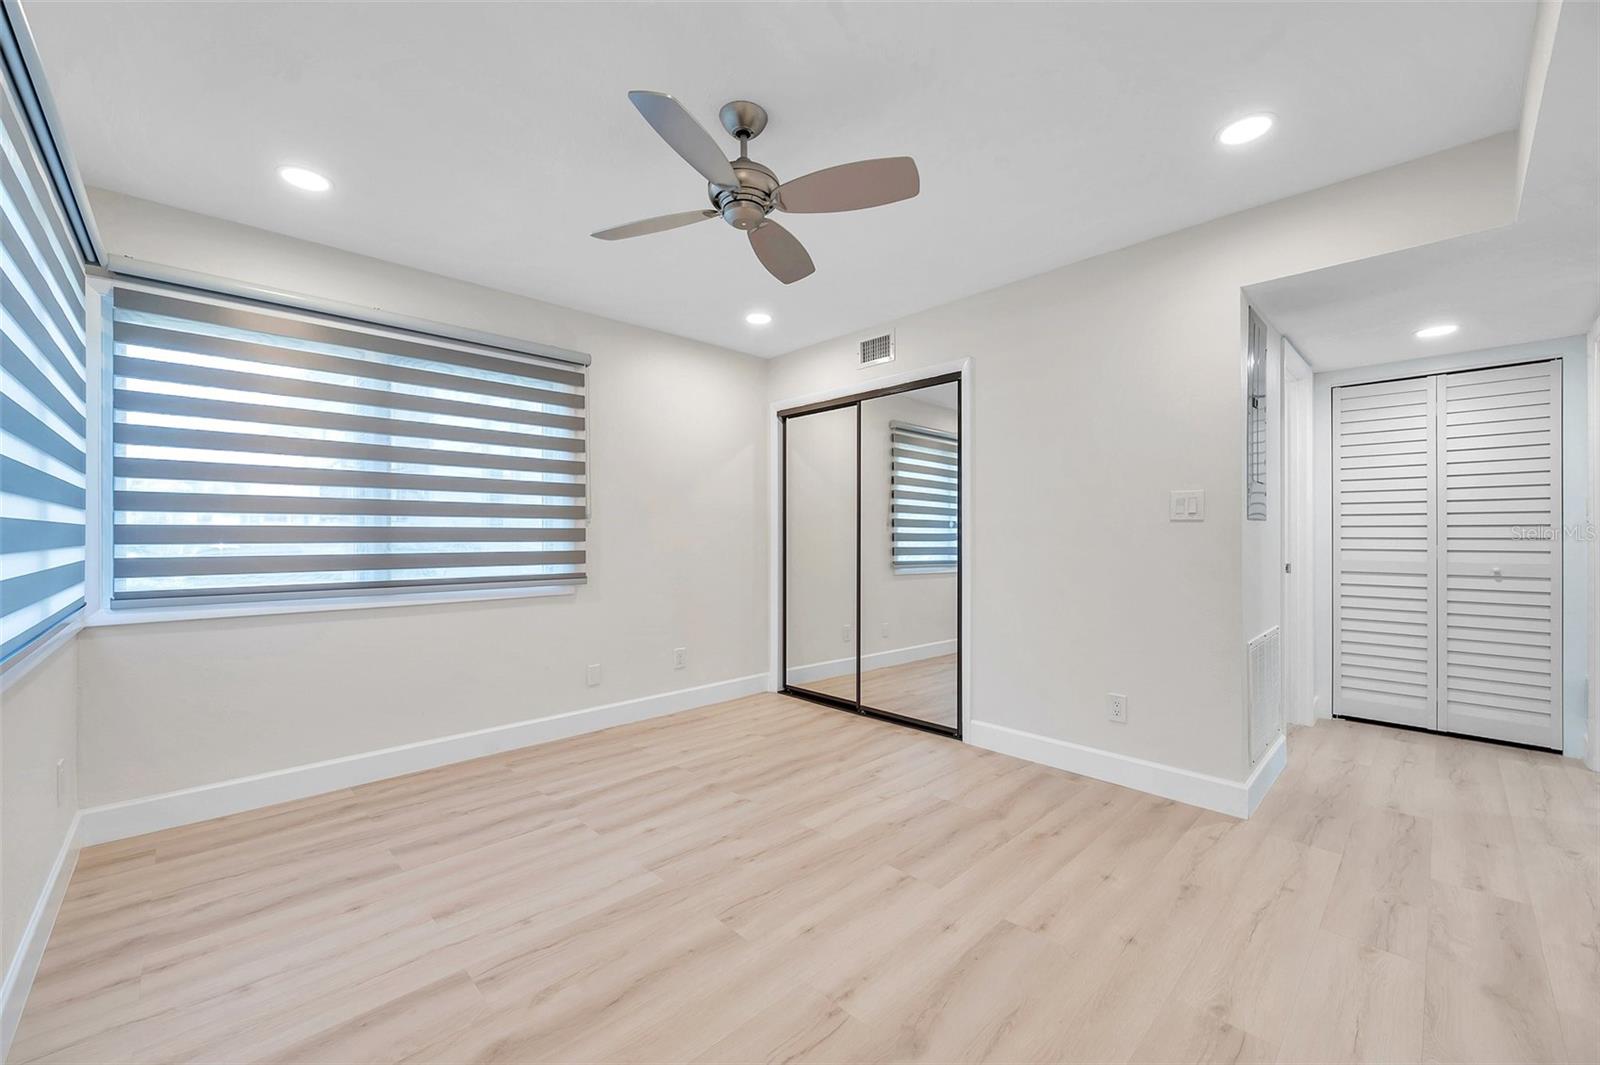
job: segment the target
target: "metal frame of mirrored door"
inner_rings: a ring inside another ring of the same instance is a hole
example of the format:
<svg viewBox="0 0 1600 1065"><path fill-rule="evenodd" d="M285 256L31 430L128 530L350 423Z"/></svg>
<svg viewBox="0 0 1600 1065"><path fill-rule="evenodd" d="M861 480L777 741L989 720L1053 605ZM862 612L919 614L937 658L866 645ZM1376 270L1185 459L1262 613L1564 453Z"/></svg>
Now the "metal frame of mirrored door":
<svg viewBox="0 0 1600 1065"><path fill-rule="evenodd" d="M964 519L965 465L963 455L961 372L951 372L923 379L778 411L780 459L779 505L781 625L779 644L781 693L854 713L961 740L963 732L964 710L962 697L964 661L963 605L966 526ZM958 529L956 571L956 629L955 724L953 728L868 706L861 703L862 650L861 622L862 580L861 550L862 536L862 425L861 404L869 400L950 383L956 384L957 462L956 495ZM855 537L856 549L854 621L855 647L855 700L850 700L790 685L787 666L788 646L788 427L789 419L852 407L856 408L856 475Z"/></svg>

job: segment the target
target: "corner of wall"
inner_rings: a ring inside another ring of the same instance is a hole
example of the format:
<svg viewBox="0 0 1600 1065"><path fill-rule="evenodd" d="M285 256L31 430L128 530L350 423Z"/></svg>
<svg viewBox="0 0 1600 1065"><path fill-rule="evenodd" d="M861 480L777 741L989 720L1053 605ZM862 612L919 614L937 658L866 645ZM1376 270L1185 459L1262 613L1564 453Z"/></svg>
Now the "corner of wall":
<svg viewBox="0 0 1600 1065"><path fill-rule="evenodd" d="M1532 151L1546 81L1554 48L1556 33L1563 0L1539 0L1527 76L1524 88L1521 118L1518 130L1518 147L1515 191L1516 203L1520 204L1527 170Z"/></svg>
<svg viewBox="0 0 1600 1065"><path fill-rule="evenodd" d="M79 814L76 796L79 680L77 654L80 631L67 631L39 646L24 672L8 677L0 722L0 946L0 1061L9 1049L77 858ZM72 766L58 795L56 762Z"/></svg>

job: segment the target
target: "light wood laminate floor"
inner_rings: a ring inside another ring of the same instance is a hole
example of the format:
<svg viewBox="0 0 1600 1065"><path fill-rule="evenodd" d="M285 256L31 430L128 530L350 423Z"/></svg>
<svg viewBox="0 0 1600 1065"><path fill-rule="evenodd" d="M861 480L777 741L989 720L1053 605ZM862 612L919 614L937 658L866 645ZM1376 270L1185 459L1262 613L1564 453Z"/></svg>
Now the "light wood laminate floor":
<svg viewBox="0 0 1600 1065"><path fill-rule="evenodd" d="M1257 815L1247 823L789 698L761 696L83 851L12 1052L13 1062L52 1061L1135 1061L1593 1061L1600 1052L1600 785L1572 761L1471 742L1336 722L1292 733L1288 768Z"/></svg>
<svg viewBox="0 0 1600 1065"><path fill-rule="evenodd" d="M957 657L953 653L865 671L861 675L861 701L864 706L955 729L957 713ZM857 697L854 672L794 685L799 688L852 700Z"/></svg>

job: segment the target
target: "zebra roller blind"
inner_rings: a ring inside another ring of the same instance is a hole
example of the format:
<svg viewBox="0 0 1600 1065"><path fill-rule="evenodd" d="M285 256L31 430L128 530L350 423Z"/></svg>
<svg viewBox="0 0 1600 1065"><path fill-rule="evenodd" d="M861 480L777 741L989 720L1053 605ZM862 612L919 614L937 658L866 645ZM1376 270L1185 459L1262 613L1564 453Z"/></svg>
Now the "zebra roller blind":
<svg viewBox="0 0 1600 1065"><path fill-rule="evenodd" d="M83 269L54 185L38 153L8 71L0 113L0 208L3 212L0 299L0 663L5 661L84 607L86 468L86 391Z"/></svg>
<svg viewBox="0 0 1600 1065"><path fill-rule="evenodd" d="M898 571L956 567L959 557L959 446L957 434L898 422L891 422L891 505L890 526L892 567Z"/></svg>
<svg viewBox="0 0 1600 1065"><path fill-rule="evenodd" d="M584 368L496 349L180 291L119 287L114 292L112 606L577 582L584 580L586 498L586 417Z"/></svg>

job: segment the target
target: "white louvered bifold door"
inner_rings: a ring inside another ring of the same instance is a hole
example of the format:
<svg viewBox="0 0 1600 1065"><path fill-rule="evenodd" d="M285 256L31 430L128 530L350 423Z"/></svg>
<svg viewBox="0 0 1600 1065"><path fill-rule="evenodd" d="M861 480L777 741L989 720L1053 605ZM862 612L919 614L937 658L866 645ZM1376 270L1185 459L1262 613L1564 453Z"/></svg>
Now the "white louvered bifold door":
<svg viewBox="0 0 1600 1065"><path fill-rule="evenodd" d="M1562 746L1561 715L1561 363L1547 362L1445 375L1440 379L1443 552L1443 657L1440 667L1440 728L1445 731L1557 749Z"/></svg>
<svg viewBox="0 0 1600 1065"><path fill-rule="evenodd" d="M1436 672L1437 638L1436 443L1436 379L1420 378L1334 389L1334 714L1431 729L1437 728Z"/></svg>

